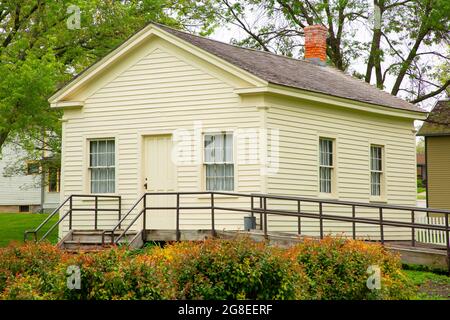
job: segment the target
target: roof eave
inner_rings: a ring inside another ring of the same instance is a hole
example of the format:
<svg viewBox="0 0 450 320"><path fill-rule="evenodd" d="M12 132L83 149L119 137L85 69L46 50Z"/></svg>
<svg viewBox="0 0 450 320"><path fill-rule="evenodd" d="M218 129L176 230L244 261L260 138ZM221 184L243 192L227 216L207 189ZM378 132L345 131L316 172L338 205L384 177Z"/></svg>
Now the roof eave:
<svg viewBox="0 0 450 320"><path fill-rule="evenodd" d="M425 120L427 116L427 111L421 111L409 110L385 106L367 103L355 100L338 97L327 94L315 92L307 90L284 86L272 83L267 86L252 88L248 88L236 89L234 92L240 95L257 94L273 94L286 96L301 99L309 100L322 103L329 104L352 109L362 111L392 116L407 118L414 120Z"/></svg>
<svg viewBox="0 0 450 320"><path fill-rule="evenodd" d="M428 137L435 137L446 136L450 136L450 132L446 133L423 133L419 132L415 135L419 136Z"/></svg>

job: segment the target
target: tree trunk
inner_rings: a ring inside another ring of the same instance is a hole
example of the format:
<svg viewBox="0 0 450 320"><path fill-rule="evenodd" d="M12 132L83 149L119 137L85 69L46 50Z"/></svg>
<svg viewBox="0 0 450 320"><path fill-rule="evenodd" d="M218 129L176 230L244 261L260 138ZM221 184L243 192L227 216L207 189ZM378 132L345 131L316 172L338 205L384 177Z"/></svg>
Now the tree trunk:
<svg viewBox="0 0 450 320"><path fill-rule="evenodd" d="M376 78L376 84L378 88L383 89L383 79L381 65L381 52L380 45L382 33L381 28L382 15L383 15L385 9L384 6L384 1L380 1L374 0L374 17L373 34L367 67L366 69L365 82L369 83L371 82L372 74L373 69L375 68ZM375 13L376 11L375 7L378 7L379 13L378 18ZM379 19L379 21L375 21L375 19Z"/></svg>
<svg viewBox="0 0 450 320"><path fill-rule="evenodd" d="M391 94L395 96L397 95L400 89L401 83L402 83L407 72L410 67L412 62L416 56L417 55L417 51L422 41L427 33L428 29L421 29L414 45L409 53L407 58L403 63L394 85L392 89Z"/></svg>
<svg viewBox="0 0 450 320"><path fill-rule="evenodd" d="M1 130L0 131L0 153L1 155L1 151L4 144L9 134L10 130L8 129L3 129Z"/></svg>
<svg viewBox="0 0 450 320"><path fill-rule="evenodd" d="M396 96L398 93L405 76L411 65L414 59L417 55L417 52L423 40L429 31L430 29L429 23L428 18L429 20L429 15L432 9L432 1L428 1L426 5L426 9L424 15L421 26L420 26L416 40L407 57L405 61L403 61L400 71L397 77L394 85L391 91L391 94Z"/></svg>

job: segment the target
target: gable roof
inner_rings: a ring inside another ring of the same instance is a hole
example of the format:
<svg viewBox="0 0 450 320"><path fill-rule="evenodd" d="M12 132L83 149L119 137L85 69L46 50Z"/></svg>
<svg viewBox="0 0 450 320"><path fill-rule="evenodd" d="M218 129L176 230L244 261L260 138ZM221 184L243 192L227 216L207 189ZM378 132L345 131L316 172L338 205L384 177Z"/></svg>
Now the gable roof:
<svg viewBox="0 0 450 320"><path fill-rule="evenodd" d="M63 100L66 95L90 79L106 66L122 56L131 48L153 33L160 35L165 33L218 59L218 61L240 71L242 76L254 77L252 81L258 81L332 96L400 110L425 113L425 111L404 100L389 94L363 81L350 76L335 68L328 66L320 66L309 62L267 52L240 47L177 30L157 23L149 23L148 25L133 35L103 58L81 72L48 99L52 103ZM58 106L83 106L83 101L63 101L58 103Z"/></svg>
<svg viewBox="0 0 450 320"><path fill-rule="evenodd" d="M304 60L295 59L263 51L243 48L181 31L159 24L153 24L171 34L225 60L270 83L321 93L343 98L389 107L411 111L426 112L406 101L381 90L365 82L348 75L334 67L317 65Z"/></svg>
<svg viewBox="0 0 450 320"><path fill-rule="evenodd" d="M428 117L416 135L425 136L441 136L450 135L450 100L441 100L436 103L433 109L429 114Z"/></svg>

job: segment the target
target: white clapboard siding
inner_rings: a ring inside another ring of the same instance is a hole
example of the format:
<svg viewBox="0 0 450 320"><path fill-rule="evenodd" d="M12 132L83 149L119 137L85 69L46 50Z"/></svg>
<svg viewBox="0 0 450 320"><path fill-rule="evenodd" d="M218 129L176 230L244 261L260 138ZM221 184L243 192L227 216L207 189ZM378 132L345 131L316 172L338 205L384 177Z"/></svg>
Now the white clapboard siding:
<svg viewBox="0 0 450 320"><path fill-rule="evenodd" d="M88 176L85 162L86 138L115 136L116 140L117 161L116 165L117 193L123 197L122 205L124 214L143 191L138 183L140 165L140 137L143 133L160 132L171 133L178 129L193 130L196 123L201 123L203 130L232 130L261 127L258 109L254 106L242 106L238 95L233 92L234 87L210 72L174 54L166 48L157 47L142 59L136 62L124 72L112 80L87 99L82 111L66 112L65 116L68 120L64 125L64 195L89 192L86 181ZM244 164L235 166L236 178L236 192L259 192L261 187L259 166L255 164ZM177 191L200 191L201 165L195 163L177 166ZM181 210L181 228L190 229L209 229L211 225L209 211L188 212ZM243 214L217 212L216 217L217 229L243 225ZM201 196L182 197L182 205L209 205L209 198ZM239 207L246 207L245 199L224 197L215 201ZM92 222L92 213L87 213L83 216L78 217L74 223L74 227L88 227ZM113 225L117 219L117 213L100 213L102 226L106 228L109 219ZM196 145L192 144L194 152L200 152ZM92 205L92 201L84 201L84 206ZM147 216L151 228L152 213ZM137 212L130 215L130 221ZM133 229L137 229L141 226L137 224ZM176 215L174 210L168 214Z"/></svg>
<svg viewBox="0 0 450 320"><path fill-rule="evenodd" d="M390 204L415 206L416 190L415 164L413 160L415 156L415 140L412 121L401 120L391 117L376 116L323 105L304 102L297 104L293 102L271 101L272 103L267 113L268 127L280 129L280 161L278 174L268 177L268 189L270 193L309 197L318 197L318 151L318 137L329 137L335 139L337 191L333 199L364 202L370 202L369 149L370 144L384 144L385 156L384 170L386 186L386 202ZM324 231L343 232L351 235L351 223L332 221L324 221ZM357 237L380 238L379 226L357 224ZM404 228L384 227L385 239L410 238L410 230ZM410 221L410 212L384 210L384 218L399 221ZM324 213L351 216L351 207L324 205ZM301 228L305 234L317 235L319 222L313 219L306 219ZM285 231L295 231L298 226L292 226L288 219L274 216L270 218ZM377 219L379 214L377 209L357 208L357 217L369 217ZM305 211L318 213L317 205L304 204ZM291 204L291 209L295 210L295 204ZM284 208L290 206L285 203Z"/></svg>
<svg viewBox="0 0 450 320"><path fill-rule="evenodd" d="M15 164L15 162L25 155L24 151L12 144L7 144L1 149L0 164L0 206L36 205L39 205L41 200L40 185L40 175L30 175L18 174L11 176L4 176L5 170L10 164Z"/></svg>

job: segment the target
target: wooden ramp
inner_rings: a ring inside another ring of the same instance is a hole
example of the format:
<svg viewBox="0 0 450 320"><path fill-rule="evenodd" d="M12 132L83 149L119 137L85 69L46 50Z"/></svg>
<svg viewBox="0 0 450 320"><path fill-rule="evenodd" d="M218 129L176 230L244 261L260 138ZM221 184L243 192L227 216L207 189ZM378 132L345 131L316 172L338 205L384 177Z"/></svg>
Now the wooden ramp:
<svg viewBox="0 0 450 320"><path fill-rule="evenodd" d="M36 243L43 240L57 227L67 226L70 233L59 243L59 247L69 250L96 250L112 245L127 245L131 248L141 248L147 241L182 241L186 240L197 241L208 237L231 238L241 235L245 235L256 241L265 241L271 244L281 246L290 246L306 239L301 236L305 221L317 221L317 239L325 236L329 231L326 226L326 222L347 223L350 229L347 233L355 239L359 239L358 235L362 226L376 230L376 238L390 250L399 253L403 261L407 263L422 264L434 267L447 267L450 273L450 210L393 205L389 204L369 203L266 194L251 194L217 191L205 192L146 192L122 215L121 196L90 195L70 195L35 229L25 231L24 236L25 242L31 235ZM252 231L220 231L216 222L217 215L230 212L242 214L244 229L251 225ZM191 213L195 211L206 212L205 218L210 224L210 230L182 230L180 220L187 210ZM172 210L175 220L174 230L159 230L147 216L156 210ZM274 229L268 216L291 217L292 227L298 229L298 234L268 231ZM91 230L86 231L76 230L79 226L75 224L75 213L93 211ZM217 196L232 196L248 200L238 207L215 201ZM106 228L99 217L99 212L117 213L117 218L110 221L114 226L103 231L98 229ZM401 230L404 234L409 228L410 242L390 241L392 229ZM168 196L177 201L175 206L155 206L154 197ZM182 201L199 195L206 196L210 200L208 205ZM437 225L430 215L443 217ZM50 222L51 218L59 214L60 219L54 223ZM108 207L99 205L99 199L103 203L112 203ZM402 219L396 218L399 213ZM45 233L43 227L48 226ZM86 199L91 205L87 206ZM373 212L368 216L367 211ZM261 230L254 230L255 226Z"/></svg>

